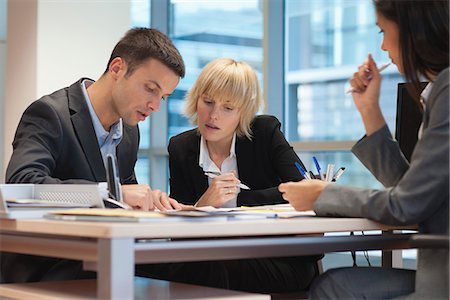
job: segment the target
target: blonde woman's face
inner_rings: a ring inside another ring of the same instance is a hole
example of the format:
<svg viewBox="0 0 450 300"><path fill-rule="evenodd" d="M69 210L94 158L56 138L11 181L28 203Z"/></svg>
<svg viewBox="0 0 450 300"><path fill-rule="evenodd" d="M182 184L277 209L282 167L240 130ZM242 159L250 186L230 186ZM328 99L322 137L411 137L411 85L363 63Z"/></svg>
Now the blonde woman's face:
<svg viewBox="0 0 450 300"><path fill-rule="evenodd" d="M234 106L231 102L225 101L219 101L203 94L198 100L197 106L198 128L204 139L209 142L227 142L231 140L239 124L240 118L240 114L239 109Z"/></svg>
<svg viewBox="0 0 450 300"><path fill-rule="evenodd" d="M398 25L394 22L387 19L382 15L377 12L376 17L377 24L380 29L380 31L383 35L383 40L381 46L382 51L387 51L391 60L398 68L399 72L403 74L403 68L401 58L401 54L399 44L399 32Z"/></svg>

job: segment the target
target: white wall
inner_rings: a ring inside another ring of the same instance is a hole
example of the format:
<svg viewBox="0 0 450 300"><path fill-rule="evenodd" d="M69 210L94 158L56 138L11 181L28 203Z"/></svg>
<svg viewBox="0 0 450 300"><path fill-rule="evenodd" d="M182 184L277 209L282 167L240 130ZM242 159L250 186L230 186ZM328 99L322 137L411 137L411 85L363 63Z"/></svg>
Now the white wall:
<svg viewBox="0 0 450 300"><path fill-rule="evenodd" d="M130 15L129 0L116 1L68 0L48 1L40 0L38 8L38 16L37 24L39 35L37 50L37 90L38 96L45 95L70 84L82 77L89 77L96 80L104 71L113 47L130 27Z"/></svg>
<svg viewBox="0 0 450 300"><path fill-rule="evenodd" d="M6 50L6 44L4 40L0 40L0 183L4 182L3 162L4 142L4 122L5 118L4 113L4 104L5 100L4 87L5 78Z"/></svg>
<svg viewBox="0 0 450 300"><path fill-rule="evenodd" d="M95 80L103 73L113 47L130 27L130 0L99 1L79 0L32 0L22 1L8 0L7 29L5 89L4 118L4 141L0 145L3 149L3 170L5 170L12 152L12 142L16 127L25 108L33 101L44 95L69 85L81 77L89 77Z"/></svg>
<svg viewBox="0 0 450 300"><path fill-rule="evenodd" d="M4 88L6 65L6 12L7 4L6 0L0 0L0 183L4 183L3 165L4 138L4 105L5 99Z"/></svg>

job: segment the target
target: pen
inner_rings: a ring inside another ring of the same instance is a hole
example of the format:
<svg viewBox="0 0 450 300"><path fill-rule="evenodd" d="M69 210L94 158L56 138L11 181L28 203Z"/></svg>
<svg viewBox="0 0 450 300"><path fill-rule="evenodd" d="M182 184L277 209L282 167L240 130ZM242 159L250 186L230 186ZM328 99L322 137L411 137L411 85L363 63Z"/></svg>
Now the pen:
<svg viewBox="0 0 450 300"><path fill-rule="evenodd" d="M328 164L327 169L327 171L325 177L325 181L330 182L332 181L332 179L334 171L334 164Z"/></svg>
<svg viewBox="0 0 450 300"><path fill-rule="evenodd" d="M295 162L295 165L297 169L298 169L300 173L305 179L310 180L311 180L311 178L308 173L304 170L298 162Z"/></svg>
<svg viewBox="0 0 450 300"><path fill-rule="evenodd" d="M316 168L317 170L321 180L324 180L324 177L322 171L321 173L321 168L316 157L314 156L313 155L313 160L316 166Z"/></svg>
<svg viewBox="0 0 450 300"><path fill-rule="evenodd" d="M341 177L345 170L345 167L341 167L336 173L333 177L332 181L334 182L338 180Z"/></svg>
<svg viewBox="0 0 450 300"><path fill-rule="evenodd" d="M391 65L391 62L390 62L383 64L378 70L378 72L382 72L384 70L390 65ZM345 94L349 94L353 92L353 87L351 87L347 90L346 90Z"/></svg>
<svg viewBox="0 0 450 300"><path fill-rule="evenodd" d="M214 178L221 175L221 172L211 171L205 171L205 175L206 175L210 178ZM242 189L249 190L250 190L250 188L244 184L240 183L238 183L237 186Z"/></svg>

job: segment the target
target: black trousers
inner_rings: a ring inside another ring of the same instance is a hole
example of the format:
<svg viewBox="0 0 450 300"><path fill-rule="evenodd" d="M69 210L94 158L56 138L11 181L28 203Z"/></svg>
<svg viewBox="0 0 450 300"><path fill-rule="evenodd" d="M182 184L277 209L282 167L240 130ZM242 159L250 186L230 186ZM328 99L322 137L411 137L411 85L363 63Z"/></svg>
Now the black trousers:
<svg viewBox="0 0 450 300"><path fill-rule="evenodd" d="M84 271L82 262L74 260L63 259L48 257L2 252L0 255L0 283L21 283L28 282L51 281L63 280L82 279L89 279L96 278L96 272L88 271Z"/></svg>
<svg viewBox="0 0 450 300"><path fill-rule="evenodd" d="M239 260L174 263L136 265L136 275L146 277L180 282L243 291L263 293L278 293L293 292L308 289L312 281L318 274L316 261L318 257L292 257L288 258L270 258ZM96 278L96 272L84 271L80 261L2 252L0 256L0 283L13 283L49 281Z"/></svg>
<svg viewBox="0 0 450 300"><path fill-rule="evenodd" d="M260 293L283 293L307 290L314 279L318 274L317 265L316 261L318 257L289 257L285 258L269 258L238 260L173 263L138 265L136 269L137 275L147 277L180 282L241 291Z"/></svg>

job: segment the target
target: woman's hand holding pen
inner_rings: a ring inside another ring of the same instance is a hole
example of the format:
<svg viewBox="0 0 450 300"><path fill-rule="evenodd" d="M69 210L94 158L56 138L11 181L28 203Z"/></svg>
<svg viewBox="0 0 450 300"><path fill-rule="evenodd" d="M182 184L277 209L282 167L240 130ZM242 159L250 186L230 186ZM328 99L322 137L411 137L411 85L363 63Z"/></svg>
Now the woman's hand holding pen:
<svg viewBox="0 0 450 300"><path fill-rule="evenodd" d="M304 180L297 182L291 182L283 183L279 185L278 189L282 194L283 199L289 202L296 210L301 211L313 210L314 204L321 193L328 183L326 181L318 180Z"/></svg>
<svg viewBox="0 0 450 300"><path fill-rule="evenodd" d="M370 135L385 125L385 121L380 108L379 102L381 79L380 72L377 67L375 62L373 59L371 54L369 54L366 62L359 67L358 71L354 73L353 77L349 80L352 87L352 96L355 104L362 117L366 131L366 135Z"/></svg>
<svg viewBox="0 0 450 300"><path fill-rule="evenodd" d="M195 206L206 206L221 207L225 203L235 198L239 191L237 185L241 182L236 177L234 173L231 172L216 176L212 181L209 187L199 200Z"/></svg>

